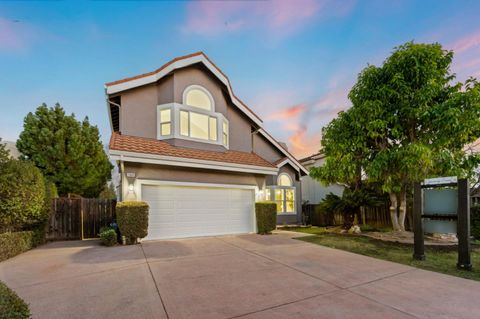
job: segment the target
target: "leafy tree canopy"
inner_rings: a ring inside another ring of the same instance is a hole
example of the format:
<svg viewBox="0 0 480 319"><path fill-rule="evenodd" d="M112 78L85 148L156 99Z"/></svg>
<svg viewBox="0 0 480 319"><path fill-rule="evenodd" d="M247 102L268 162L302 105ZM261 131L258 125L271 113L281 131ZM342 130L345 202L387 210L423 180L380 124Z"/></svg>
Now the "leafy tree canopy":
<svg viewBox="0 0 480 319"><path fill-rule="evenodd" d="M58 103L53 107L49 109L45 103L39 106L35 112L27 115L24 120L24 128L17 142L17 147L25 159L29 159L41 170L45 177L55 184L60 195L71 193L79 194L85 197L97 197L102 190L106 182L111 176L111 165L101 143L98 128L90 124L87 117L81 122L77 121L74 114L66 115L62 107Z"/></svg>
<svg viewBox="0 0 480 319"><path fill-rule="evenodd" d="M402 230L406 207L406 190L412 182L435 176L455 175L461 177L471 177L474 173L474 168L480 164L480 155L465 151L465 146L480 138L480 84L472 78L463 83L455 82L455 76L450 69L454 52L443 50L440 44L418 44L409 42L396 48L380 67L369 65L359 74L357 82L348 94L353 107L342 113L322 130L322 150L326 156L326 165L311 170L311 176L325 183L343 183L351 189L358 189L364 179L376 184L384 191L390 194L392 221L395 219L398 199L401 211L398 225L393 228Z"/></svg>

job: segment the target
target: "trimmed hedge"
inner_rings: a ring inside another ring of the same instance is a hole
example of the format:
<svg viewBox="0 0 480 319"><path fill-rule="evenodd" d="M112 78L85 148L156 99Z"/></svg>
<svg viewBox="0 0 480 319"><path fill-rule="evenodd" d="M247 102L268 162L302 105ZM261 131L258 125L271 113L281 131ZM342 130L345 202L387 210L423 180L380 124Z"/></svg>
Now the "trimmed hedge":
<svg viewBox="0 0 480 319"><path fill-rule="evenodd" d="M31 249L36 246L36 235L34 231L24 231L20 232L7 232L0 235L0 261L2 261L15 256Z"/></svg>
<svg viewBox="0 0 480 319"><path fill-rule="evenodd" d="M148 204L142 201L125 201L117 203L116 210L117 221L121 234L127 238L129 244L136 243L138 238L145 238L148 234L148 218L149 208Z"/></svg>
<svg viewBox="0 0 480 319"><path fill-rule="evenodd" d="M276 229L276 217L277 213L276 212L277 208L276 203L270 202L264 201L266 202L259 202L255 203L256 218L257 224L257 230L259 234L269 234Z"/></svg>
<svg viewBox="0 0 480 319"><path fill-rule="evenodd" d="M471 217L470 215L471 221L471 235L477 239L480 239L480 205L474 205L476 206L472 206L470 211L471 213Z"/></svg>
<svg viewBox="0 0 480 319"><path fill-rule="evenodd" d="M12 231L28 229L48 219L48 212L45 208L45 200L46 194L44 178L38 168L28 161L15 160L11 160L1 165L0 184L0 231Z"/></svg>
<svg viewBox="0 0 480 319"><path fill-rule="evenodd" d="M101 240L103 245L108 246L113 246L117 244L117 234L114 228L104 228L100 230L99 236Z"/></svg>
<svg viewBox="0 0 480 319"><path fill-rule="evenodd" d="M30 310L27 304L12 290L0 281L0 317L3 319L18 319L31 318Z"/></svg>

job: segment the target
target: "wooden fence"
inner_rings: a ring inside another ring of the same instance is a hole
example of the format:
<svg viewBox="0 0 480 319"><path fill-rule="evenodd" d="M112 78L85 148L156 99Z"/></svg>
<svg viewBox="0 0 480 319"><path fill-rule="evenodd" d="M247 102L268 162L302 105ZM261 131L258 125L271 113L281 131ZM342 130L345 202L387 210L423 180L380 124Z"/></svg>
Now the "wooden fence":
<svg viewBox="0 0 480 319"><path fill-rule="evenodd" d="M116 200L100 199L74 198L56 198L52 200L51 213L47 233L47 240L69 240L95 238L97 237L101 227L107 226L115 220L115 208Z"/></svg>
<svg viewBox="0 0 480 319"><path fill-rule="evenodd" d="M306 225L309 224L316 226L339 226L343 224L343 213L322 212L318 209L318 205L309 204L303 206L303 212ZM359 220L358 221L359 224L366 224L373 227L379 228L392 226L389 208L389 203L384 203L386 204L376 207L362 207ZM407 214L405 222L406 229L408 230L412 229L412 211L411 207L407 207Z"/></svg>

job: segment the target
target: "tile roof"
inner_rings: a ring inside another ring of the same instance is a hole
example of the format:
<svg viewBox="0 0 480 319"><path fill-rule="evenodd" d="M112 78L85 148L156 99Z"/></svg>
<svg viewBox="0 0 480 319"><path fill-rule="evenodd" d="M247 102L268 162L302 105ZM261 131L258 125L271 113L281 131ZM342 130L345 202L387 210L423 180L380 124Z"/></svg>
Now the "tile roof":
<svg viewBox="0 0 480 319"><path fill-rule="evenodd" d="M228 150L224 152L211 151L178 147L172 145L163 141L150 138L122 135L116 132L113 132L109 144L109 149L112 150L124 151L165 156L203 160L237 164L257 166L272 168L276 168L274 165L253 152L251 153Z"/></svg>

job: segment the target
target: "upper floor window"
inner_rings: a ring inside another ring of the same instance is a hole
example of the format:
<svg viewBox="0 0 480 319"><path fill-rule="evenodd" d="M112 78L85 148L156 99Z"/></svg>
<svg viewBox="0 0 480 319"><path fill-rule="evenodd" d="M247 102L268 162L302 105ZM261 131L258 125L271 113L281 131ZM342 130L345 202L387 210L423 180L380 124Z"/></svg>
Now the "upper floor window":
<svg viewBox="0 0 480 319"><path fill-rule="evenodd" d="M210 111L214 111L214 101L212 96L208 90L201 86L197 85L190 85L184 90L183 97L183 104L194 107L198 107L198 108Z"/></svg>
<svg viewBox="0 0 480 319"><path fill-rule="evenodd" d="M278 178L277 183L279 186L292 186L292 181L291 177L287 174L285 173L281 173Z"/></svg>

